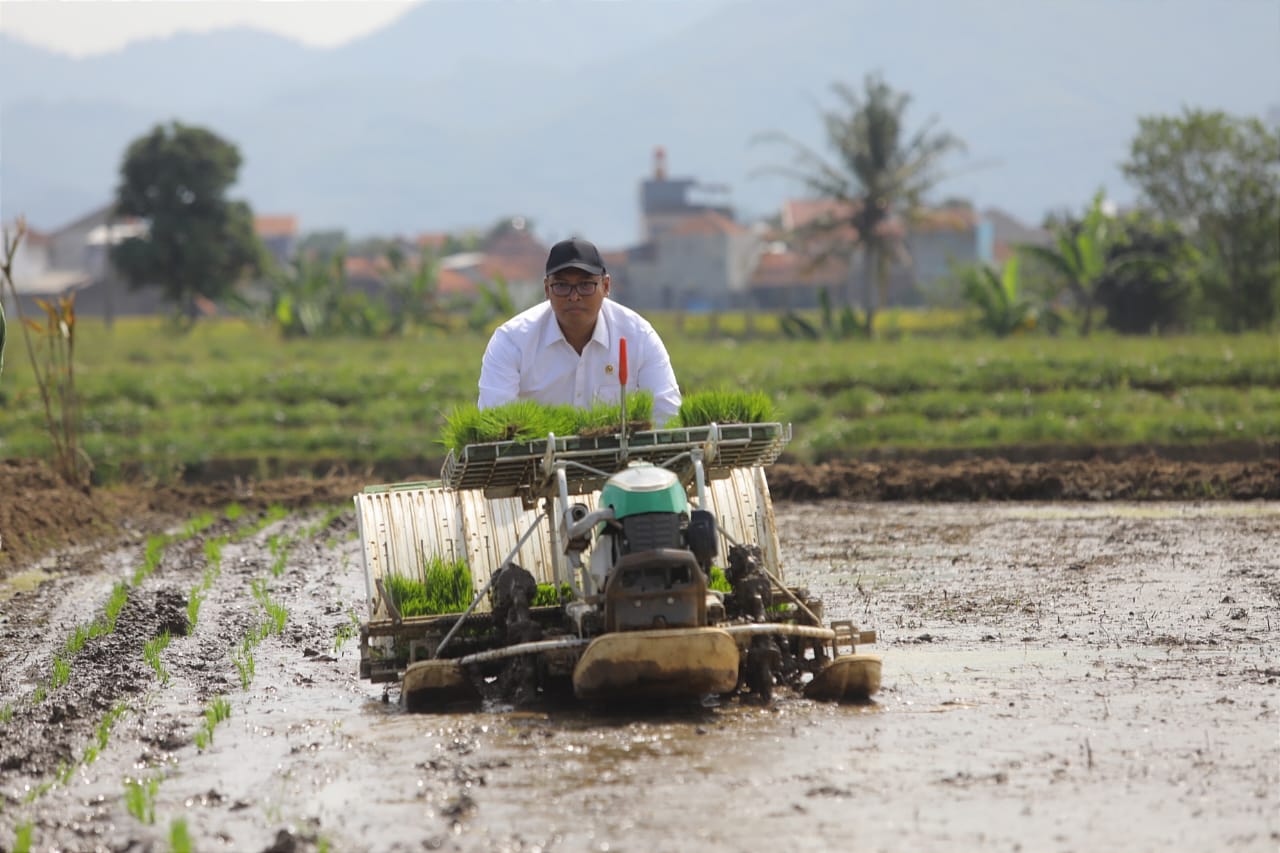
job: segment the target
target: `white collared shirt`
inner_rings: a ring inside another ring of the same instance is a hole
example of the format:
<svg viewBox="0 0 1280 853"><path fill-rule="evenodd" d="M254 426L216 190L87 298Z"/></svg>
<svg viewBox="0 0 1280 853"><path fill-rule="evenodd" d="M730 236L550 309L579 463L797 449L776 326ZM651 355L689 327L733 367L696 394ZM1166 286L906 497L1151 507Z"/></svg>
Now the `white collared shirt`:
<svg viewBox="0 0 1280 853"><path fill-rule="evenodd" d="M647 389L654 394L654 427L660 427L677 412L682 398L664 345L651 324L637 313L605 297L591 339L579 355L563 335L549 301L542 302L512 318L494 331L484 354L479 384L478 408L487 409L524 398L550 404L568 404L585 408L597 402L617 403L620 397L618 365L619 338L627 339L628 393Z"/></svg>

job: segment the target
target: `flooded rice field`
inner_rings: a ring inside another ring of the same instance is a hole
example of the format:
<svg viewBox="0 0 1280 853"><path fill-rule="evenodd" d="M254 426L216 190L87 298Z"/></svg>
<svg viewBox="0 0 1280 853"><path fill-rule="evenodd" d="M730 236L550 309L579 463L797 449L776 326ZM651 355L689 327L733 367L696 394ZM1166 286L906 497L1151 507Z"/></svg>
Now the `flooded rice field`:
<svg viewBox="0 0 1280 853"><path fill-rule="evenodd" d="M189 848L198 850L717 851L770 850L1275 851L1280 837L1280 503L866 504L777 503L786 578L822 597L828 618L848 618L879 633L885 686L871 706L822 704L784 695L765 708L737 703L673 708L492 708L469 714L411 715L398 711L395 692L358 680L353 618L363 613L365 588L352 516L304 512L234 535L229 521L174 540L149 564L143 535L107 551L61 554L0 583L0 849L145 851Z"/></svg>

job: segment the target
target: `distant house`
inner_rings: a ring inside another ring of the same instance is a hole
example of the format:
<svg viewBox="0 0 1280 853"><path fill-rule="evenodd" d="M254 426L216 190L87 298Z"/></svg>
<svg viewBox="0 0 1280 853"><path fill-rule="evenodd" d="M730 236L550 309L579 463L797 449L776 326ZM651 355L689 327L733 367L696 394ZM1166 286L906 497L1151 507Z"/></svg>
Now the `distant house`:
<svg viewBox="0 0 1280 853"><path fill-rule="evenodd" d="M891 262L886 305L916 305L923 302L925 292L938 281L950 276L953 265L991 260L993 227L970 208L962 206L921 209L909 224L894 216L883 224L881 233L900 237L907 255ZM830 199L794 199L784 203L780 217L784 231L796 252L815 259L823 255L823 247L801 235L826 221L835 222L847 221L852 214L848 206ZM863 270L860 251L855 251L851 267L845 272L854 278L848 282L861 292ZM852 226L839 226L834 231L834 238L849 244L857 240L857 235Z"/></svg>
<svg viewBox="0 0 1280 853"><path fill-rule="evenodd" d="M716 213L728 219L733 220L733 209L722 200L718 203L697 198L696 194L700 192L713 198L726 192L725 188L717 185L706 185L689 178L670 178L667 173L666 152L662 146L657 146L653 153L653 170L651 176L641 182L640 189L641 210L645 241L652 241L660 235L679 225L691 216L707 212Z"/></svg>
<svg viewBox="0 0 1280 853"><path fill-rule="evenodd" d="M299 229L297 217L292 215L257 215L254 220L254 231L277 265L283 266L292 261L297 251Z"/></svg>
<svg viewBox="0 0 1280 853"><path fill-rule="evenodd" d="M753 304L757 308L770 311L809 309L819 306L819 291L825 288L835 303L850 274L847 262L833 259L827 260L816 266L810 258L778 244L774 244L760 256L749 283Z"/></svg>
<svg viewBox="0 0 1280 853"><path fill-rule="evenodd" d="M438 256L443 254L448 244L450 235L445 232L423 232L413 239L413 248L420 254L426 250Z"/></svg>
<svg viewBox="0 0 1280 853"><path fill-rule="evenodd" d="M655 149L653 174L641 183L641 210L645 241L639 245L619 252L606 253L606 262L614 282L614 298L636 309L691 310L717 310L744 305L750 294L749 284L760 250L760 240L752 230L735 221L732 208L725 203L712 203L696 198L695 191L722 193L720 187L708 187L690 179L674 179L667 176L665 150Z"/></svg>
<svg viewBox="0 0 1280 853"><path fill-rule="evenodd" d="M22 300L22 312L29 314L39 310L34 300L76 294L76 312L82 316L110 319L120 316L151 315L169 310L158 288L131 289L109 262L110 247L128 238L147 233L145 224L134 218L116 216L113 205L106 205L49 232L30 230L15 259L14 284ZM12 308L12 302L8 299L5 307Z"/></svg>
<svg viewBox="0 0 1280 853"><path fill-rule="evenodd" d="M1033 245L1046 246L1052 243L1053 235L1044 228L1026 225L1010 214L998 208L988 208L983 213L983 219L991 226L992 262L1001 265L1013 255L1019 245Z"/></svg>
<svg viewBox="0 0 1280 853"><path fill-rule="evenodd" d="M509 295L517 307L527 307L544 298L542 285L549 247L536 238L521 217L513 217L506 226L498 229L482 242L479 253L467 253L475 256L475 263L466 266L455 264L452 268L466 275L477 285L492 282L500 278L506 283Z"/></svg>

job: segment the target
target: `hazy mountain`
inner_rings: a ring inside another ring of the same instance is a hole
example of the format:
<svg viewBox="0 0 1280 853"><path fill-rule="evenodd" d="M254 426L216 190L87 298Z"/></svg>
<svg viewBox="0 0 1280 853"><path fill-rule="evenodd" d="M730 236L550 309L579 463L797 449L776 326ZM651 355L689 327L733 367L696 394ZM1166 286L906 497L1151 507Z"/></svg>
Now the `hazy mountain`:
<svg viewBox="0 0 1280 853"><path fill-rule="evenodd" d="M1128 194L1115 167L1125 157L1140 115L1177 112L1185 104L1261 115L1280 100L1280 8L1269 2L1154 2L1150 0L1058 2L833 0L730 2L453 2L431 0L385 29L336 49L312 49L272 36L240 29L150 41L101 57L70 60L0 36L0 218L25 212L36 227L54 227L109 199L125 146L156 122L174 118L207 126L239 145L246 162L236 191L261 212L295 212L306 229L337 226L359 234L485 225L507 212L531 215L548 238L578 229L614 246L637 235L636 190L656 143L667 146L672 172L732 186L732 200L747 213L768 213L798 188L777 178L752 177L762 166L786 162L786 150L751 142L762 131L781 130L821 147L820 109L835 79L858 84L873 69L913 96L913 127L933 116L970 146L941 193L966 196L1034 220L1054 206L1081 207L1101 184L1123 201Z"/></svg>

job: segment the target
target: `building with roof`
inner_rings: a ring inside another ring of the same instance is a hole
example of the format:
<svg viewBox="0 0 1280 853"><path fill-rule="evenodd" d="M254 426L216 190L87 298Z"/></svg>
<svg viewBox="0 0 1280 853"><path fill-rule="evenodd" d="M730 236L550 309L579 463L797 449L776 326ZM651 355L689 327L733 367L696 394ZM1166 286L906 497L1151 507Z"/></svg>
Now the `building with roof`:
<svg viewBox="0 0 1280 853"><path fill-rule="evenodd" d="M266 250L276 263L282 266L292 261L296 254L298 243L298 218L293 215L255 215L254 220L254 231Z"/></svg>
<svg viewBox="0 0 1280 853"><path fill-rule="evenodd" d="M157 288L133 289L118 275L109 261L110 248L128 238L146 234L146 224L136 218L116 216L114 204L107 204L48 232L30 229L15 258L13 276L24 315L39 311L35 299L48 299L75 294L77 314L102 317L109 321L118 316L149 315L168 310ZM11 297L6 293L5 309L14 309Z"/></svg>
<svg viewBox="0 0 1280 853"><path fill-rule="evenodd" d="M779 218L783 230L778 236L803 263L771 259L772 268L760 276L757 286L772 292L759 295L758 303L777 303L781 288L791 289L785 303L792 307L809 307L817 304L817 290L826 287L833 297L846 287L861 295L863 289L862 276L866 274L861 250L855 248L847 257L835 259L821 276L815 276L814 263L829 256L832 241L844 246L857 246L857 230L848 222L854 213L848 204L829 199L794 199L784 202ZM881 224L879 234L897 238L902 250L890 263L885 306L907 306L923 304L930 291L952 275L953 266L993 260L993 225L966 205L949 205L941 207L921 209L909 223L895 216ZM797 274L787 285L779 280L785 269Z"/></svg>
<svg viewBox="0 0 1280 853"><path fill-rule="evenodd" d="M693 179L668 177L665 150L659 147L654 150L653 173L641 182L640 195L644 243L621 252L606 252L606 265L613 281L613 297L635 309L713 311L746 305L749 293L749 282L761 247L756 233L735 220L733 209L722 198L727 192L723 187L701 184ZM699 200L697 193L713 196L716 200Z"/></svg>

